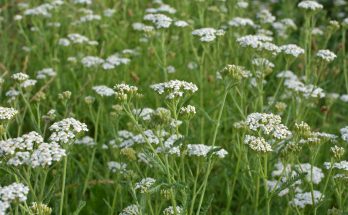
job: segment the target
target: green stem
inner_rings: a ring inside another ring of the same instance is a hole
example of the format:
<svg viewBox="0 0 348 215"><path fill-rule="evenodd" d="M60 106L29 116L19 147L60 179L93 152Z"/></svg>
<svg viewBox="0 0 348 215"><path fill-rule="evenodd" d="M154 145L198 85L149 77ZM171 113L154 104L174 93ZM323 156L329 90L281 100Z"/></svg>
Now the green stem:
<svg viewBox="0 0 348 215"><path fill-rule="evenodd" d="M64 158L63 176L62 181L62 186L61 195L60 204L59 215L62 215L63 213L63 206L64 202L65 188L66 178L67 166L67 162L68 158L66 155Z"/></svg>

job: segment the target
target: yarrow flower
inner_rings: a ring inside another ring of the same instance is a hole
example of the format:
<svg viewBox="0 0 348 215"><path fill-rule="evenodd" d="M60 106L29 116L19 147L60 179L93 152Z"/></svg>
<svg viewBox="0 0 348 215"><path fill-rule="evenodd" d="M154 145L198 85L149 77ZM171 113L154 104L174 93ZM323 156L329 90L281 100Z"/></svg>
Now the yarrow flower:
<svg viewBox="0 0 348 215"><path fill-rule="evenodd" d="M279 47L271 42L273 40L271 37L262 35L247 35L239 38L237 38L237 43L242 47L249 47L255 49L259 51L265 51L269 52L273 55L276 55L281 51Z"/></svg>
<svg viewBox="0 0 348 215"><path fill-rule="evenodd" d="M10 204L13 202L24 202L27 200L27 196L29 192L29 188L23 184L19 183L12 183L12 184L2 187L0 187L0 214L5 215L7 210L10 208Z"/></svg>
<svg viewBox="0 0 348 215"><path fill-rule="evenodd" d="M127 164L122 162L120 162L110 161L109 163L108 161L108 166L109 170L113 173L121 173L121 174L125 172L127 167Z"/></svg>
<svg viewBox="0 0 348 215"><path fill-rule="evenodd" d="M20 82L21 82L25 81L30 78L29 77L27 74L19 72L20 73L16 73L12 75L11 76L12 79Z"/></svg>
<svg viewBox="0 0 348 215"><path fill-rule="evenodd" d="M190 94L195 93L198 89L196 85L190 82L183 81L177 80L171 80L168 82L154 84L150 86L153 90L159 94L165 94L167 99L172 100L172 99L176 99L182 97L186 94Z"/></svg>
<svg viewBox="0 0 348 215"><path fill-rule="evenodd" d="M174 209L174 207L172 206L167 207L165 210L164 208L163 215L171 215L178 214L182 214L183 210L180 206L176 206L175 208L175 212Z"/></svg>
<svg viewBox="0 0 348 215"><path fill-rule="evenodd" d="M0 105L0 121L3 120L9 120L13 118L14 116L18 114L18 111L13 108L1 107Z"/></svg>
<svg viewBox="0 0 348 215"><path fill-rule="evenodd" d="M228 153L225 149L221 149L216 151L219 147L214 147L202 144L189 144L187 145L188 155L191 156L206 157L210 152L214 151L213 154L214 155L218 156L220 158L224 158Z"/></svg>
<svg viewBox="0 0 348 215"><path fill-rule="evenodd" d="M137 183L135 185L134 189L136 190L140 190L140 193L146 193L152 188L156 181L155 179L148 177L143 179Z"/></svg>
<svg viewBox="0 0 348 215"><path fill-rule="evenodd" d="M121 213L118 214L120 215L140 215L140 210L138 206L134 204L132 205L130 205L123 209Z"/></svg>
<svg viewBox="0 0 348 215"><path fill-rule="evenodd" d="M77 135L83 132L87 132L88 130L87 125L83 123L82 123L77 120L73 118L67 118L57 122L56 122L49 127L49 130L53 132L49 138L51 141L63 143L67 143L71 144L72 142L71 141L75 139Z"/></svg>
<svg viewBox="0 0 348 215"><path fill-rule="evenodd" d="M311 192L299 193L295 194L295 195L294 199L289 202L290 205L293 206L301 208L305 208L305 206L309 205L313 205L312 197L314 200L314 204L317 205L322 198L323 197L320 191L314 190L313 193L313 198Z"/></svg>
<svg viewBox="0 0 348 215"><path fill-rule="evenodd" d="M245 121L245 123L249 128L252 131L260 131L266 135L270 135L279 140L282 140L287 138L291 136L292 134L289 130L285 125L281 124L281 118L279 115L263 113L253 113L248 115Z"/></svg>
<svg viewBox="0 0 348 215"><path fill-rule="evenodd" d="M37 72L37 74L36 78L39 79L46 79L48 77L55 77L56 75L56 71L51 68L45 68Z"/></svg>
<svg viewBox="0 0 348 215"><path fill-rule="evenodd" d="M255 27L255 25L253 21L251 19L247 18L236 17L234 18L228 22L229 25L233 27L244 27L246 26Z"/></svg>
<svg viewBox="0 0 348 215"><path fill-rule="evenodd" d="M164 28L169 28L172 22L172 19L169 17L163 14L147 14L144 16L144 20L149 21L150 21L155 25L157 29Z"/></svg>
<svg viewBox="0 0 348 215"><path fill-rule="evenodd" d="M92 89L98 94L103 97L107 97L111 96L115 94L114 90L104 85L100 85L98 86L94 86Z"/></svg>
<svg viewBox="0 0 348 215"><path fill-rule="evenodd" d="M203 28L197 29L193 31L192 30L192 35L199 36L201 41L204 42L211 42L215 40L216 38L216 36L222 36L224 33L225 32L221 29L217 30L213 28L209 28Z"/></svg>
<svg viewBox="0 0 348 215"><path fill-rule="evenodd" d="M246 135L244 138L244 143L250 147L253 151L264 153L273 151L271 145L268 143L266 141L263 137L257 137L250 135Z"/></svg>
<svg viewBox="0 0 348 215"><path fill-rule="evenodd" d="M223 69L219 72L220 76L224 79L230 79L239 81L242 79L250 77L251 75L250 71L246 70L244 67L236 65L230 64L226 66L225 65L224 69Z"/></svg>
<svg viewBox="0 0 348 215"><path fill-rule="evenodd" d="M306 0L301 2L298 5L299 8L309 11L317 11L323 9L323 5L322 5L315 1Z"/></svg>
<svg viewBox="0 0 348 215"><path fill-rule="evenodd" d="M9 165L16 166L23 165L27 165L34 168L41 166L41 167L50 166L53 161L58 161L66 155L65 150L61 148L58 144L54 142L50 143L45 143L41 135L35 132L31 132L20 137L7 139L7 140L0 141L0 156L4 156L8 158L7 163Z"/></svg>
<svg viewBox="0 0 348 215"><path fill-rule="evenodd" d="M124 101L133 96L137 94L138 90L139 89L135 86L133 86L125 84L121 83L123 84L116 84L114 87L116 98L120 100Z"/></svg>
<svg viewBox="0 0 348 215"><path fill-rule="evenodd" d="M289 55L294 57L298 57L300 55L304 54L304 49L303 49L300 47L294 44L286 44L288 45L284 45L280 46L280 49L284 54Z"/></svg>
<svg viewBox="0 0 348 215"><path fill-rule="evenodd" d="M334 53L329 50L319 50L316 55L316 56L322 60L323 60L329 63L330 62L331 62L337 57Z"/></svg>

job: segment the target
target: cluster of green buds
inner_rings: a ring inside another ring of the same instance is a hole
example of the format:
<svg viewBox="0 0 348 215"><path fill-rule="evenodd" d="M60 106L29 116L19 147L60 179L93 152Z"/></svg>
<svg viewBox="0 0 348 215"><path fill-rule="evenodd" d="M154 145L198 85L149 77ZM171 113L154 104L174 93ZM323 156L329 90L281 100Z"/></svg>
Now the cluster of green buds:
<svg viewBox="0 0 348 215"><path fill-rule="evenodd" d="M310 126L306 123L302 121L299 123L295 123L295 130L297 131L296 133L301 137L305 138L309 138L313 135L312 134Z"/></svg>
<svg viewBox="0 0 348 215"><path fill-rule="evenodd" d="M58 94L58 98L63 101L66 101L70 99L71 97L71 93L72 95L71 91L65 91L63 92Z"/></svg>
<svg viewBox="0 0 348 215"><path fill-rule="evenodd" d="M169 110L165 108L157 108L152 114L152 121L154 124L156 126L161 125L159 126L164 126L170 124L172 120L171 114L170 110Z"/></svg>
<svg viewBox="0 0 348 215"><path fill-rule="evenodd" d="M125 84L121 83L123 84L116 84L114 87L116 99L122 102L130 101L134 96L138 96L141 94L138 94L138 88L134 86L132 86Z"/></svg>
<svg viewBox="0 0 348 215"><path fill-rule="evenodd" d="M183 119L187 120L191 120L195 115L196 114L196 110L194 106L190 105L189 105L185 107L182 107L180 110L180 114L183 118Z"/></svg>
<svg viewBox="0 0 348 215"><path fill-rule="evenodd" d="M46 204L33 202L31 208L30 206L30 210L31 214L40 215L50 215L52 213L52 209L48 206Z"/></svg>
<svg viewBox="0 0 348 215"><path fill-rule="evenodd" d="M94 103L95 101L95 97L91 96L87 96L84 98L84 102L88 105L90 105Z"/></svg>
<svg viewBox="0 0 348 215"><path fill-rule="evenodd" d="M226 66L219 72L220 74L222 79L227 80L239 81L250 76L250 72L245 69L244 67L236 65L230 64Z"/></svg>
<svg viewBox="0 0 348 215"><path fill-rule="evenodd" d="M340 147L336 145L332 147L331 146L330 150L335 159L340 160L344 154L345 153L345 149L342 147Z"/></svg>

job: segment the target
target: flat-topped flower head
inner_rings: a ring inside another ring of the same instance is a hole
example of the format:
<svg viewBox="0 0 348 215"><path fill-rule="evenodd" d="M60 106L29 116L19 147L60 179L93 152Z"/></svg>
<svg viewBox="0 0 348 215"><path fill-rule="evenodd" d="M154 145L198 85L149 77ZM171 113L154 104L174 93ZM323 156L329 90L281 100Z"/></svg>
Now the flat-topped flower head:
<svg viewBox="0 0 348 215"><path fill-rule="evenodd" d="M163 215L169 215L182 214L183 212L183 208L179 207L181 206L177 206L176 205L175 210L174 212L174 207L172 206L171 206L167 207L167 208L163 210Z"/></svg>
<svg viewBox="0 0 348 215"><path fill-rule="evenodd" d="M308 205L310 206L318 204L320 200L325 199L323 198L324 196L320 191L314 190L313 189L313 194L312 196L312 192L298 193L296 193L294 199L289 202L290 205L295 207L304 208ZM313 201L314 199L314 203Z"/></svg>
<svg viewBox="0 0 348 215"><path fill-rule="evenodd" d="M188 144L187 146L188 154L189 156L200 157L207 157L210 152L213 152L212 156L213 155L220 157L218 158L223 158L229 153L224 149L217 149L220 147L214 146L215 147L202 144Z"/></svg>
<svg viewBox="0 0 348 215"><path fill-rule="evenodd" d="M115 94L114 90L104 85L97 85L99 86L94 86L92 89L98 94L103 97L107 97L112 96Z"/></svg>
<svg viewBox="0 0 348 215"><path fill-rule="evenodd" d="M36 80L37 79L45 79L49 77L55 77L57 75L56 71L52 68L45 68L37 72Z"/></svg>
<svg viewBox="0 0 348 215"><path fill-rule="evenodd" d="M285 139L291 136L292 134L289 130L285 125L281 124L281 118L279 115L264 113L253 113L248 115L245 121L246 125L248 126L251 131L260 131L264 134L273 136L275 138L280 140Z"/></svg>
<svg viewBox="0 0 348 215"><path fill-rule="evenodd" d="M136 183L134 188L135 190L139 190L141 194L142 193L146 193L150 191L149 190L152 188L156 181L155 179L148 177L143 179L137 183Z"/></svg>
<svg viewBox="0 0 348 215"><path fill-rule="evenodd" d="M57 122L56 122L49 127L49 130L53 132L52 133L49 139L52 141L62 143L70 143L71 145L71 141L75 139L77 135L83 132L87 132L88 130L87 125L83 123L82 123L77 120L73 118L67 118Z"/></svg>
<svg viewBox="0 0 348 215"><path fill-rule="evenodd" d="M236 17L234 18L228 22L229 25L233 27L243 27L247 26L251 27L255 27L255 26L254 22L250 19L248 18Z"/></svg>
<svg viewBox="0 0 348 215"><path fill-rule="evenodd" d="M294 44L286 44L288 45L284 45L280 46L280 48L281 52L285 54L286 55L292 56L296 58L301 55L304 54L304 49Z"/></svg>
<svg viewBox="0 0 348 215"><path fill-rule="evenodd" d="M165 28L169 28L172 22L172 19L169 17L163 14L147 14L144 16L144 20L149 21L150 21L155 25L157 29Z"/></svg>
<svg viewBox="0 0 348 215"><path fill-rule="evenodd" d="M120 215L140 215L140 210L138 206L134 204L132 205L130 205L123 209L121 213L118 214Z"/></svg>
<svg viewBox="0 0 348 215"><path fill-rule="evenodd" d="M12 184L2 187L0 187L0 200L3 202L11 203L15 201L23 202L27 200L27 196L29 192L29 188L23 184L19 183L12 183Z"/></svg>
<svg viewBox="0 0 348 215"><path fill-rule="evenodd" d="M306 1L301 1L298 5L298 7L306 11L311 11L311 12L315 11L319 11L319 10L323 9L323 5L322 5L315 1L305 0Z"/></svg>
<svg viewBox="0 0 348 215"><path fill-rule="evenodd" d="M271 145L262 137L257 137L250 135L246 135L244 138L244 143L250 147L253 150L257 152L264 153L271 152L273 151Z"/></svg>
<svg viewBox="0 0 348 215"><path fill-rule="evenodd" d="M121 83L123 84L116 84L114 87L116 98L122 101L126 101L128 98L132 98L133 96L137 95L138 91L138 88L136 86L132 86L127 84Z"/></svg>
<svg viewBox="0 0 348 215"><path fill-rule="evenodd" d="M12 74L11 77L12 79L19 82L23 82L29 79L29 76L27 74L20 72L18 73Z"/></svg>
<svg viewBox="0 0 348 215"><path fill-rule="evenodd" d="M184 95L189 95L195 93L198 89L198 87L194 84L190 82L183 81L177 80L170 80L170 81L162 83L154 84L150 86L154 91L161 95L163 94L166 95L166 99L173 100L171 99L176 99L186 96Z"/></svg>
<svg viewBox="0 0 348 215"><path fill-rule="evenodd" d="M261 52L265 51L272 54L272 55L276 55L281 51L279 47L271 42L273 39L273 38L268 36L262 35L247 35L245 36L244 36L237 38L237 43L242 47L247 48L251 48Z"/></svg>
<svg viewBox="0 0 348 215"><path fill-rule="evenodd" d="M322 60L327 62L327 63L331 62L337 57L336 54L335 54L329 50L319 50L316 55L316 56Z"/></svg>
<svg viewBox="0 0 348 215"><path fill-rule="evenodd" d="M16 109L12 108L2 107L0 105L0 122L4 120L11 120L14 116L18 114L18 111Z"/></svg>
<svg viewBox="0 0 348 215"><path fill-rule="evenodd" d="M213 28L207 27L206 28L202 28L192 31L192 35L194 35L200 37L200 41L205 42L211 42L215 40L217 36L223 36L224 34L224 30L220 29L217 30Z"/></svg>
<svg viewBox="0 0 348 215"><path fill-rule="evenodd" d="M33 168L40 167L38 166L44 167L49 166L55 161L59 161L65 154L65 150L61 148L58 144L54 142L50 143L45 143L42 136L35 132L30 132L20 137L7 139L7 140L0 141L0 156L5 156L7 160L7 165L16 166L23 165L27 165Z"/></svg>

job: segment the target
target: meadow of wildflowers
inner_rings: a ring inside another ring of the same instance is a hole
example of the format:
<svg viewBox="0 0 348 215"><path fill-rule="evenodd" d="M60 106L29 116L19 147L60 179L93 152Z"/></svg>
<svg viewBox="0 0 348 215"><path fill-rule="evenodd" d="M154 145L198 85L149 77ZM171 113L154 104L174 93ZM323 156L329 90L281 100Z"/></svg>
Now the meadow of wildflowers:
<svg viewBox="0 0 348 215"><path fill-rule="evenodd" d="M0 0L0 214L59 215L201 215L264 214L268 215L315 214L348 215L348 73L346 47L346 32L348 28L348 1L342 0L138 0Z"/></svg>

